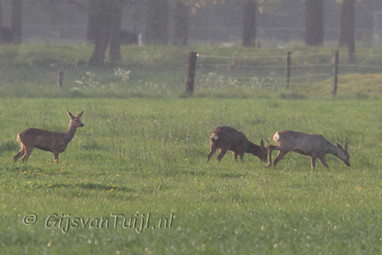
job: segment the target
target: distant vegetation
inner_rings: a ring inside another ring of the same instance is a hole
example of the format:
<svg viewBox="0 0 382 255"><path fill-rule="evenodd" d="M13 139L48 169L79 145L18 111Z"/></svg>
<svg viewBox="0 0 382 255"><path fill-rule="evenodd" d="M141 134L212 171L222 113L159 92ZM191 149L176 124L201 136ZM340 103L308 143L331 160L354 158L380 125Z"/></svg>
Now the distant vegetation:
<svg viewBox="0 0 382 255"><path fill-rule="evenodd" d="M187 73L188 53L195 49L200 55L197 61L195 97L226 97L230 98L263 97L299 98L312 97L330 97L331 83L331 65L334 48L322 47L309 47L294 45L288 47L275 49L266 48L262 49L256 48L195 46L191 48L168 46L122 46L122 61L115 63L110 63L100 70L88 67L88 60L92 51L92 46L84 45L74 46L50 44L46 45L0 45L0 72L2 79L0 90L0 96L33 97L176 97L182 95ZM365 98L380 97L379 81L382 79L378 72L382 72L382 48L359 48L356 57L356 63L349 65L346 48L340 51L339 97ZM292 52L292 76L289 90L285 88L285 58L287 50ZM58 69L64 70L64 89L60 92L56 86ZM236 60L236 66L231 67L234 56Z"/></svg>

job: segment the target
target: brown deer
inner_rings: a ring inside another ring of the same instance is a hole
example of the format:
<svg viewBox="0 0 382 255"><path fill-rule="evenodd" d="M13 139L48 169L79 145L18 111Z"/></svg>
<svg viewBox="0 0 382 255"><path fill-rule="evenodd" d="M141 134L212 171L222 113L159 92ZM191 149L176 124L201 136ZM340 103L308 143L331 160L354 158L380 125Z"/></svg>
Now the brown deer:
<svg viewBox="0 0 382 255"><path fill-rule="evenodd" d="M228 150L232 151L235 161L238 155L240 156L240 160L243 161L244 153L250 153L258 157L260 160L265 161L267 160L267 150L264 146L263 140L261 140L261 144L260 146L253 143L248 140L245 134L231 127L226 126L222 126L217 128L211 133L210 138L211 142L210 151L207 157L207 163L211 157L219 147L220 153L217 158L220 162Z"/></svg>
<svg viewBox="0 0 382 255"><path fill-rule="evenodd" d="M70 118L69 126L66 132L62 133L33 128L29 128L23 131L18 134L17 139L20 143L21 147L20 151L13 157L13 161L15 161L24 154L22 161L25 162L28 158L34 148L52 152L54 156L54 160L57 164L59 153L64 152L68 144L73 138L75 134L77 127L83 127L84 125L80 119L83 113L84 112L79 113L76 117L69 112L67 112Z"/></svg>
<svg viewBox="0 0 382 255"><path fill-rule="evenodd" d="M311 165L312 171L315 167L315 165L317 158L328 170L329 167L325 160L325 154L332 154L340 159L345 165L350 166L350 156L348 152L348 145L346 142L345 148L338 144L336 146L331 143L327 140L321 135L314 134L310 134L287 130L275 132L273 139L276 143L276 145L268 145L269 161L267 167L271 166L272 162L271 155L273 150L278 150L279 152L276 158L273 163L274 168L282 158L289 152L296 152L303 155L310 156L311 161Z"/></svg>

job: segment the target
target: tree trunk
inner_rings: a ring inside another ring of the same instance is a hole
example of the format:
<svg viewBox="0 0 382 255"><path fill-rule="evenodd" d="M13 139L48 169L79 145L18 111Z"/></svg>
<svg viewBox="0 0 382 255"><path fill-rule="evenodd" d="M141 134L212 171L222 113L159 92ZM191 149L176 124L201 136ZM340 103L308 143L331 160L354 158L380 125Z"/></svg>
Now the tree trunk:
<svg viewBox="0 0 382 255"><path fill-rule="evenodd" d="M350 61L354 61L355 45L355 16L354 9L355 1L353 0L342 0L341 7L340 29L339 40L339 46L347 46L348 48L349 55Z"/></svg>
<svg viewBox="0 0 382 255"><path fill-rule="evenodd" d="M94 43L97 31L97 1L89 1L88 6L88 17L87 34L87 38L88 42L90 42Z"/></svg>
<svg viewBox="0 0 382 255"><path fill-rule="evenodd" d="M11 27L13 38L13 42L16 44L20 44L22 41L22 10L23 0L12 0L11 20Z"/></svg>
<svg viewBox="0 0 382 255"><path fill-rule="evenodd" d="M255 46L256 32L256 20L257 4L255 0L248 0L244 3L243 8L243 34L242 43L244 47L248 47Z"/></svg>
<svg viewBox="0 0 382 255"><path fill-rule="evenodd" d="M324 24L324 4L323 0L306 0L305 5L305 44L309 46L317 46L323 44Z"/></svg>
<svg viewBox="0 0 382 255"><path fill-rule="evenodd" d="M2 22L3 14L2 3L3 5L3 0L0 0L0 44L3 43L3 27Z"/></svg>
<svg viewBox="0 0 382 255"><path fill-rule="evenodd" d="M174 45L181 46L187 46L188 38L188 7L183 1L179 0L174 4Z"/></svg>
<svg viewBox="0 0 382 255"><path fill-rule="evenodd" d="M122 13L122 1L124 0L112 0L113 2L112 12L113 14L111 22L110 41L109 55L112 62L120 61L121 59L120 44L121 46L120 37L121 33Z"/></svg>
<svg viewBox="0 0 382 255"><path fill-rule="evenodd" d="M167 44L168 40L168 7L167 0L149 0L147 2L146 25L146 42L149 44Z"/></svg>
<svg viewBox="0 0 382 255"><path fill-rule="evenodd" d="M108 0L92 0L96 3L95 14L95 21L94 26L95 24L97 29L95 32L95 47L89 63L90 66L98 67L102 67L104 64L105 56L108 44L109 44L110 32L112 16L112 6Z"/></svg>

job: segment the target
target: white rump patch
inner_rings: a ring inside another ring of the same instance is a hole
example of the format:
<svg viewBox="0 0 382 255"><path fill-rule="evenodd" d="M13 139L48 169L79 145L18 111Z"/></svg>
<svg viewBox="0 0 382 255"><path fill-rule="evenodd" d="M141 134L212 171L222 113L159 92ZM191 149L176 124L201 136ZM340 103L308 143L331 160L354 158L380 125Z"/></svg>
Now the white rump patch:
<svg viewBox="0 0 382 255"><path fill-rule="evenodd" d="M276 143L278 141L280 137L278 132L276 132L273 137L273 139Z"/></svg>
<svg viewBox="0 0 382 255"><path fill-rule="evenodd" d="M219 137L218 134L214 133L212 133L210 138L216 141Z"/></svg>

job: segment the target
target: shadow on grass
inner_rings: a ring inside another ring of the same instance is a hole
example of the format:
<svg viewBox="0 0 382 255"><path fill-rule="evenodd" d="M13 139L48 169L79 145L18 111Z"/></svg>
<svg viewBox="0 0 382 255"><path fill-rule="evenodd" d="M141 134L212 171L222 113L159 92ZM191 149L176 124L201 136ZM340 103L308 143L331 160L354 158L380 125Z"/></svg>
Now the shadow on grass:
<svg viewBox="0 0 382 255"><path fill-rule="evenodd" d="M207 174L207 172L206 171L196 170L187 170L183 172L184 175L197 176L206 176Z"/></svg>
<svg viewBox="0 0 382 255"><path fill-rule="evenodd" d="M107 185L94 183L79 183L73 184L59 183L55 183L57 184L53 184L49 187L54 188L79 188L88 190L107 191L113 190L118 191L129 192L133 192L134 190L130 188L111 185Z"/></svg>
<svg viewBox="0 0 382 255"><path fill-rule="evenodd" d="M243 178L247 175L241 173L225 172L219 172L218 170L214 171L209 171L211 172L199 170L188 170L183 172L184 175L193 176L216 176L216 177L225 179L226 178L230 178L234 179L239 178Z"/></svg>
<svg viewBox="0 0 382 255"><path fill-rule="evenodd" d="M19 164L11 162L11 158L10 160L11 164L8 164L1 167L1 170L6 171L4 172L18 173L26 171L29 171L30 168L31 167L25 164Z"/></svg>
<svg viewBox="0 0 382 255"><path fill-rule="evenodd" d="M247 175L244 174L236 173L224 172L226 173L220 173L216 174L218 177L223 178L233 178L231 179L239 178L243 178Z"/></svg>

